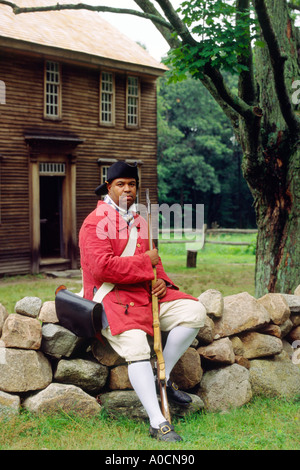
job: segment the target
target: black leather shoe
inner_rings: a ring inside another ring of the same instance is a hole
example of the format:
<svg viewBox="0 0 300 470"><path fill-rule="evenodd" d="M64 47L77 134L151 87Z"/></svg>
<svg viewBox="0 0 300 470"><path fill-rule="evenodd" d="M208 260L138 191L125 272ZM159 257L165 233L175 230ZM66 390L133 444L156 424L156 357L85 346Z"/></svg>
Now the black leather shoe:
<svg viewBox="0 0 300 470"><path fill-rule="evenodd" d="M176 403L182 405L186 405L192 402L192 398L186 393L182 391L179 390L177 385L169 379L167 382L166 390L168 399L171 400Z"/></svg>
<svg viewBox="0 0 300 470"><path fill-rule="evenodd" d="M167 420L159 425L159 428L153 428L151 425L149 431L151 437L155 438L160 441L167 441L169 442L182 441L182 439L174 430L174 428Z"/></svg>

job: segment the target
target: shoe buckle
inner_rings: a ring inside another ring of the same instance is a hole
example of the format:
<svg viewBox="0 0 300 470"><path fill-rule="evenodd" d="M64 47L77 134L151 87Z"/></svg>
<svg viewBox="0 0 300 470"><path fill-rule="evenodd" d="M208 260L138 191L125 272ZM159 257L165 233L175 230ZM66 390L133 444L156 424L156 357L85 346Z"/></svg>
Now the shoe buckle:
<svg viewBox="0 0 300 470"><path fill-rule="evenodd" d="M172 388L177 391L179 389L177 385L173 382L172 384Z"/></svg>
<svg viewBox="0 0 300 470"><path fill-rule="evenodd" d="M163 425L160 429L162 434L164 435L170 432L171 430L170 426L166 424L167 425Z"/></svg>

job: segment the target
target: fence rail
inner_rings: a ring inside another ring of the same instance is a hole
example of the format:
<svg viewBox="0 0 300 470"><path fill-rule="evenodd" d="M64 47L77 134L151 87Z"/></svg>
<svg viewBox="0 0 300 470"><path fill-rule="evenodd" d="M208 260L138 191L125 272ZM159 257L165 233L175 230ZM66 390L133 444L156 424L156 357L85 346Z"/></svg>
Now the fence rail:
<svg viewBox="0 0 300 470"><path fill-rule="evenodd" d="M237 242L226 241L208 240L205 235L212 234L256 234L258 229L204 229L204 233L200 240L199 239L193 240L169 239L160 239L159 244L187 243L203 243L203 245L206 243L212 244L229 245L244 246L248 246L251 244L247 242L242 242L237 241ZM170 230L166 229L162 229L158 231L162 235L166 233L171 233L175 234L178 233L182 233L182 229L174 229ZM185 233L192 233L192 229L184 229ZM199 235L196 236L199 237Z"/></svg>
<svg viewBox="0 0 300 470"><path fill-rule="evenodd" d="M212 244L227 245L244 246L248 246L252 244L245 242L240 241L234 242L230 241L208 240L206 236L209 234L256 234L258 230L254 229L206 229L205 225L203 232L197 235L198 239L194 240L170 239L166 240L160 239L158 243L163 244L183 243L188 244L187 249L187 257L186 264L187 268L195 268L197 263L197 255L199 248L194 249L189 245L195 243L201 244L201 250L206 243ZM174 233L172 234L181 233L182 235L182 229L176 229L170 230L166 229L162 229L158 232L162 235L165 233ZM184 230L185 233L190 232L192 234L193 230ZM200 234L200 241L199 239Z"/></svg>

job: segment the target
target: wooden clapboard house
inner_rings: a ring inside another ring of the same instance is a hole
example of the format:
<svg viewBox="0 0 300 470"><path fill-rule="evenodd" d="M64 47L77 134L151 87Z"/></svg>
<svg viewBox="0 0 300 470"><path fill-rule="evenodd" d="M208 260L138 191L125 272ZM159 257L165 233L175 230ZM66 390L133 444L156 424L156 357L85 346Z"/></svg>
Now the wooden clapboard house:
<svg viewBox="0 0 300 470"><path fill-rule="evenodd" d="M82 10L23 14L15 16L8 6L0 5L0 79L1 85L0 124L0 274L38 273L51 269L72 269L78 267L78 231L86 215L95 208L97 199L94 190L105 178L107 168L118 159L138 162L141 180L139 199L144 203L144 191L147 186L155 203L157 182L156 169L156 79L165 72L165 67L152 58L144 49L116 30L96 13ZM56 0L39 0L38 5L56 3ZM18 5L33 4L28 0L18 0Z"/></svg>

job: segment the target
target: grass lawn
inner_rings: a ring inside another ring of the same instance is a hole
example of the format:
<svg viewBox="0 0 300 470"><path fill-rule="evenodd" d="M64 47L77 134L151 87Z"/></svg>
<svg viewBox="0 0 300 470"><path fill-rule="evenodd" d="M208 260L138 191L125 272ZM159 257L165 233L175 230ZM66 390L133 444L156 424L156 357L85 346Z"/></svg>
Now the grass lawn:
<svg viewBox="0 0 300 470"><path fill-rule="evenodd" d="M159 244L159 252L166 271L177 285L184 291L197 297L204 291L208 289L218 289L224 296L246 291L252 295L255 293L254 276L255 270L255 235L215 235L207 238L211 241L248 242L250 246L244 246L212 244L207 243L197 254L197 263L196 268L186 268L186 261L187 255L185 244ZM189 244L188 247L192 250L195 245Z"/></svg>
<svg viewBox="0 0 300 470"><path fill-rule="evenodd" d="M265 398L255 398L249 404L228 412L204 412L180 419L174 420L175 429L182 437L184 441L177 443L161 443L149 437L148 433L149 423L136 421L124 418L114 419L109 418L102 413L97 417L86 419L64 413L48 416L41 415L37 416L24 412L19 416L6 421L0 421L0 450L125 450L129 451L142 450L195 450L300 450L299 431L300 411L299 402Z"/></svg>

